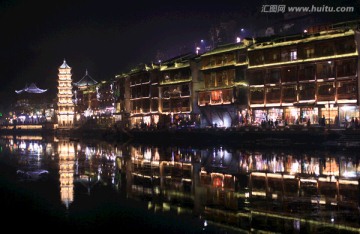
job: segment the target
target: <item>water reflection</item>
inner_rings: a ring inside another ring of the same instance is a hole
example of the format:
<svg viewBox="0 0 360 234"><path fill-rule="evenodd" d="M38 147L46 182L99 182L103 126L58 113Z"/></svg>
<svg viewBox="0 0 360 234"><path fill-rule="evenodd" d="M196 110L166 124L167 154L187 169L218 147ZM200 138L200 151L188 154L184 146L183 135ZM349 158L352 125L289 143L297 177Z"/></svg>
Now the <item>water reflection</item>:
<svg viewBox="0 0 360 234"><path fill-rule="evenodd" d="M66 208L69 208L69 205L73 202L74 198L74 177L76 176L74 168L75 168L75 158L76 156L75 151L75 147L74 142L69 141L65 140L59 140L56 145L58 146L56 151L58 155L59 163L58 161L59 167L59 173L60 187L61 201L65 204Z"/></svg>
<svg viewBox="0 0 360 234"><path fill-rule="evenodd" d="M227 148L220 146L204 148L194 148L181 146L155 146L149 145L113 144L105 142L75 142L68 139L47 139L16 137L7 136L2 139L2 151L0 156L10 152L17 162L16 169L26 172L46 170L59 180L59 197L68 213L76 206L76 200L85 199L84 195L91 196L95 189L110 187L120 195L124 195L130 201L140 202L153 214L175 214L180 217L195 217L200 221L196 231L220 230L227 233L272 231L285 233L330 232L360 232L359 197L359 186L360 170L358 153L343 151L335 152L321 151L275 150L271 149L251 150L240 148ZM104 193L104 199L108 196Z"/></svg>

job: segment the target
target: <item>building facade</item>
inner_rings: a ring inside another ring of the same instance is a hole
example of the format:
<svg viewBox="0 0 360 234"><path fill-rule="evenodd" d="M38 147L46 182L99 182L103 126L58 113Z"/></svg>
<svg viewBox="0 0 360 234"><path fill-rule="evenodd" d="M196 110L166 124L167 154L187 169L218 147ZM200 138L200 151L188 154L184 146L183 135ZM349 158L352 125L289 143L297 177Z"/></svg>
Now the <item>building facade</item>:
<svg viewBox="0 0 360 234"><path fill-rule="evenodd" d="M181 56L169 60L162 63L159 68L135 69L128 74L130 85L130 97L129 101L131 121L130 127L143 122L148 124L155 123L160 123L165 126L176 125L184 119L197 120L201 127L209 126L226 127L248 125L259 125L264 124L273 126L277 125L281 126L302 124L307 125L323 125L334 127L348 127L354 119L359 118L359 91L358 72L360 68L358 56L359 34L358 30L347 27L328 28L324 31L320 31L283 37L261 38L220 46L201 55L191 57Z"/></svg>
<svg viewBox="0 0 360 234"><path fill-rule="evenodd" d="M127 74L129 81L129 87L130 95L129 99L130 117L130 125L139 127L143 128L148 127L154 125L158 125L160 120L159 103L158 85L159 71L159 67L153 64L149 65L143 64L133 69Z"/></svg>
<svg viewBox="0 0 360 234"><path fill-rule="evenodd" d="M77 82L73 82L74 90L74 100L76 116L76 124L83 124L88 118L92 118L95 113L96 115L97 107L97 86L98 82L92 78L89 74L87 69L85 75Z"/></svg>
<svg viewBox="0 0 360 234"><path fill-rule="evenodd" d="M193 81L192 74L191 61L196 57L191 53L189 54L185 54L175 58L163 62L160 67L159 90L159 96L160 104L159 108L165 126L184 127L197 125L200 123L199 114L194 111L193 104L193 96L194 98L192 82Z"/></svg>
<svg viewBox="0 0 360 234"><path fill-rule="evenodd" d="M218 47L213 50L203 54L200 59L201 66L200 71L202 74L203 81L198 90L198 105L200 109L202 122L202 126L210 126L225 127L236 126L240 124L246 124L251 121L248 111L247 95L247 85L245 77L247 66L247 48L251 42L248 41L244 41L240 43L224 45Z"/></svg>
<svg viewBox="0 0 360 234"><path fill-rule="evenodd" d="M290 37L279 38L256 43L248 48L249 65L247 71L247 80L249 84L249 107L252 112L252 119L257 124L273 122L281 124L321 124L320 119L325 119L327 125L346 125L351 119L359 116L358 102L359 98L358 89L358 77L359 63L358 56L359 32L349 29L337 29L311 34L303 34Z"/></svg>
<svg viewBox="0 0 360 234"><path fill-rule="evenodd" d="M122 128L126 127L126 128L130 126L129 120L130 112L130 101L129 103L130 95L130 89L127 87L130 87L129 78L130 77L126 74L122 74L120 75L116 75L114 79L112 81L114 85L115 110L114 115L114 121L116 122L116 126L122 127Z"/></svg>

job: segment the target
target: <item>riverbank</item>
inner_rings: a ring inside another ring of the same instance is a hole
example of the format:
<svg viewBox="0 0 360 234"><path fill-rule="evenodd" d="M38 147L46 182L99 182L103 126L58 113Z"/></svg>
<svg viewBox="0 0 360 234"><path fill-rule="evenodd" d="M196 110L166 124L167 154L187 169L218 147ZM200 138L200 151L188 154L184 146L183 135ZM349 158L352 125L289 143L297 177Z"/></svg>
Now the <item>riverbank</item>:
<svg viewBox="0 0 360 234"><path fill-rule="evenodd" d="M155 128L112 129L107 130L83 129L72 135L84 139L98 138L109 141L124 142L129 142L142 144L161 145L175 145L204 146L221 145L233 147L236 146L257 147L266 147L287 148L292 147L303 148L324 149L335 148L339 149L350 148L360 148L360 130L327 128L326 127L314 126L308 127L300 125L294 125L289 127L267 128L263 128L255 126L246 126L230 128L167 128L159 129Z"/></svg>
<svg viewBox="0 0 360 234"><path fill-rule="evenodd" d="M300 125L289 127L267 128L263 128L255 126L248 126L229 128L167 128L161 129L151 128L139 129L135 128L131 129L82 128L65 130L33 130L15 129L1 130L0 134L17 135L29 135L34 134L46 137L66 137L71 140L90 139L94 139L115 142L129 142L146 144L165 145L173 145L177 144L188 145L216 145L263 147L292 147L321 148L360 148L360 129L340 129L315 126L308 127Z"/></svg>
<svg viewBox="0 0 360 234"><path fill-rule="evenodd" d="M317 148L332 145L329 143L338 141L343 135L343 131L331 130L319 127L311 127L307 128L302 127L282 128L264 128L249 126L251 127L229 128L224 129L220 128L204 128L196 129L192 128L184 129L164 129L160 130L148 129L132 129L127 132L128 136L133 142L146 143L162 143L173 144L177 143L200 144L215 144L243 146L281 147L289 147L302 146Z"/></svg>

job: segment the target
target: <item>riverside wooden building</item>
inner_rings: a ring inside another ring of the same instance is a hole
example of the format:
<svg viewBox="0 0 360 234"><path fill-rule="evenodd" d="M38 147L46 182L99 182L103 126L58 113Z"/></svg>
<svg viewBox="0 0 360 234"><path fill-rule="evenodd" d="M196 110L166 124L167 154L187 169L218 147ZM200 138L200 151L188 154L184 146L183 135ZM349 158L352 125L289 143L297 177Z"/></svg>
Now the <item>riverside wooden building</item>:
<svg viewBox="0 0 360 234"><path fill-rule="evenodd" d="M149 76L153 80L140 83L129 72L130 88L131 98L123 100L130 103L129 115L131 123L145 122L149 125L161 122L168 125L179 124L178 120L185 116L191 123L203 127L213 125L220 127L238 126L245 124L260 124L265 121L276 121L281 125L290 124L319 124L319 119L325 117L327 126L344 126L350 123L353 118L359 117L359 91L358 72L360 67L358 50L359 40L358 21L350 25L345 23L327 27L324 31L308 30L312 32L283 37L257 38L232 44L219 46L201 55L185 56L180 56L159 65L143 71L143 76ZM142 102L144 106L134 104ZM144 84L150 86L145 89Z"/></svg>
<svg viewBox="0 0 360 234"><path fill-rule="evenodd" d="M319 32L312 34L304 34L280 38L269 41L258 42L248 48L249 65L247 71L247 79L249 83L249 106L252 110L252 120L259 123L263 120L285 121L289 124L304 123L308 121L312 124L319 123L319 118L325 116L327 124L344 123L350 121L352 117L359 117L358 102L359 98L358 91L358 73L359 67L358 54L359 32L348 28L338 28Z"/></svg>

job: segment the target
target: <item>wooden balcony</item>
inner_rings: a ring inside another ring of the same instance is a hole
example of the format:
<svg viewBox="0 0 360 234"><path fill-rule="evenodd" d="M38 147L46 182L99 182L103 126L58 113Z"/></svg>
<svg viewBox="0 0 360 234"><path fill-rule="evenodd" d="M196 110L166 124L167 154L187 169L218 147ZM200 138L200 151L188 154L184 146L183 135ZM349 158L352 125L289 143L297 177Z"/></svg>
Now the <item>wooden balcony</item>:
<svg viewBox="0 0 360 234"><path fill-rule="evenodd" d="M334 101L335 99L335 95L318 95L317 97L317 101Z"/></svg>
<svg viewBox="0 0 360 234"><path fill-rule="evenodd" d="M356 100L357 98L357 94L355 93L349 93L339 94L338 92L337 99L340 100L345 100L343 99L347 100L354 99Z"/></svg>
<svg viewBox="0 0 360 234"><path fill-rule="evenodd" d="M255 99L256 100L251 99L250 102L250 104L264 104L264 100L263 99L259 100Z"/></svg>
<svg viewBox="0 0 360 234"><path fill-rule="evenodd" d="M284 97L282 98L282 102L287 103L293 103L297 101L297 100L296 96L291 96L293 97Z"/></svg>
<svg viewBox="0 0 360 234"><path fill-rule="evenodd" d="M270 103L280 103L280 98L267 98L266 102L269 104Z"/></svg>

